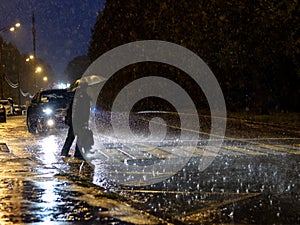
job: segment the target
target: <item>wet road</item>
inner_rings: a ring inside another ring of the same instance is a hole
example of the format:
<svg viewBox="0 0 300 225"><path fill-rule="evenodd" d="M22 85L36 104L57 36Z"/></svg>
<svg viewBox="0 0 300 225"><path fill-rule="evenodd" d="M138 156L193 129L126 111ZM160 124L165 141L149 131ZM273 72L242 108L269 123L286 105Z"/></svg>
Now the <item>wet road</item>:
<svg viewBox="0 0 300 225"><path fill-rule="evenodd" d="M80 160L76 160L72 159L64 160L59 156L60 150L64 140L64 134L66 131L44 137L37 136L27 133L25 125L25 117L8 118L7 123L0 123L0 142L5 144L0 145L0 225L17 224L131 224L159 224L160 222L157 218L153 217L131 207L126 203L120 201L118 196L92 184L91 169L87 164Z"/></svg>
<svg viewBox="0 0 300 225"><path fill-rule="evenodd" d="M158 224L167 222L177 224L300 224L300 205L300 139L298 131L292 132L282 131L278 128L273 128L274 132L261 133L254 138L247 132L240 130L238 136L236 130L230 130L219 152L204 151L201 146L197 147L192 157L184 168L175 175L160 183L139 187L113 184L101 173L97 172L87 164L72 159L64 160L58 155L64 140L66 131L60 131L44 137L31 135L25 130L25 117L17 117L8 119L7 124L0 124L1 142L6 142L12 154L2 151L1 156L1 195L0 224L10 224L25 222L69 222L83 224ZM102 155L123 162L140 162L141 152L147 153L141 155L149 160L164 158L176 158L181 156L178 151L170 151L170 146L159 146L150 150L142 144L136 152L121 146L107 146L101 150ZM213 158L211 165L203 171L197 170L202 161ZM260 130L259 125L247 124L247 127ZM131 172L118 170L113 173L127 174ZM101 165L112 162L103 160ZM190 151L188 147L181 151ZM236 136L228 138L232 133Z"/></svg>

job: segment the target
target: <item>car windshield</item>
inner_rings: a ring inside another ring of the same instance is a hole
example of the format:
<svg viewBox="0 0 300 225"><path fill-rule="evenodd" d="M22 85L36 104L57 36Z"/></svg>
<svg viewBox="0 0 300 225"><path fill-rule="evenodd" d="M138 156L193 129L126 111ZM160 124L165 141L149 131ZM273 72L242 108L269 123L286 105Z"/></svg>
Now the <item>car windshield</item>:
<svg viewBox="0 0 300 225"><path fill-rule="evenodd" d="M56 92L50 91L52 92L42 92L40 96L40 102L45 103L62 104L67 104L69 98L67 92L60 91Z"/></svg>
<svg viewBox="0 0 300 225"><path fill-rule="evenodd" d="M65 95L53 93L51 94L47 94L41 95L41 102L54 102L59 101L65 98Z"/></svg>

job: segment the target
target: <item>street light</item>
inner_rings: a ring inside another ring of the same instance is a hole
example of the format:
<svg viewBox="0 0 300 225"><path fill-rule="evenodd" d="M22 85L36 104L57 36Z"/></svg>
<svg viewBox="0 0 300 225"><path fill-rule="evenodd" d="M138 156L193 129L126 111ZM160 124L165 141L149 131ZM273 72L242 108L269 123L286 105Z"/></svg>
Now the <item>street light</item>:
<svg viewBox="0 0 300 225"><path fill-rule="evenodd" d="M40 74L43 70L41 66L37 66L35 69L35 73L38 74ZM34 78L35 88L37 91L37 79L35 75Z"/></svg>
<svg viewBox="0 0 300 225"><path fill-rule="evenodd" d="M0 49L0 70L1 86L1 97L3 100L4 96L4 85L3 87L4 79L4 74L2 62L2 55L3 47L3 43L1 40ZM12 26L4 27L0 29L0 33L7 31L11 31L11 32L15 31L15 29L20 27L22 25L19 23L17 23Z"/></svg>
<svg viewBox="0 0 300 225"><path fill-rule="evenodd" d="M34 61L33 62L34 67L36 64L35 60L35 56L34 55L30 55L24 60L29 63L30 61ZM34 73L36 74L40 74L43 70L41 66L36 66L34 69ZM37 87L37 79L35 74L34 76L34 91L36 91Z"/></svg>
<svg viewBox="0 0 300 225"><path fill-rule="evenodd" d="M41 73L42 71L42 67L38 66L37 65L35 72L36 73Z"/></svg>
<svg viewBox="0 0 300 225"><path fill-rule="evenodd" d="M34 59L34 56L33 55L29 55L29 56L30 57L26 58L26 62L30 62L29 61Z"/></svg>
<svg viewBox="0 0 300 225"><path fill-rule="evenodd" d="M19 23L14 24L13 26L9 26L1 28L0 31L1 32L8 31L8 30L12 32L16 30L15 29L20 27L22 25Z"/></svg>

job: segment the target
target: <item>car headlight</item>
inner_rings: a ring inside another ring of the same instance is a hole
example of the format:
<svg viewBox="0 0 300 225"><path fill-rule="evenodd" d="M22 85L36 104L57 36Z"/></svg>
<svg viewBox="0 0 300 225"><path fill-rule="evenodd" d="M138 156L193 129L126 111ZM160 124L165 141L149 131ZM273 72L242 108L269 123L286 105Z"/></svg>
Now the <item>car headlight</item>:
<svg viewBox="0 0 300 225"><path fill-rule="evenodd" d="M47 119L47 125L51 127L54 126L55 123L53 119L49 119L48 121Z"/></svg>
<svg viewBox="0 0 300 225"><path fill-rule="evenodd" d="M49 108L45 108L44 110L43 108L43 113L46 113L44 114L49 115L53 113L53 110Z"/></svg>

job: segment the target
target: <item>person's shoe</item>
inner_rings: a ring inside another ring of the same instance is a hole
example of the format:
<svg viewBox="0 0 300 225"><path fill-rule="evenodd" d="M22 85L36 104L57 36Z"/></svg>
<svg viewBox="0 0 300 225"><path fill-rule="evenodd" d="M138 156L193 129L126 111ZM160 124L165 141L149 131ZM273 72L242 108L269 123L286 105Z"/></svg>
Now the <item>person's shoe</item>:
<svg viewBox="0 0 300 225"><path fill-rule="evenodd" d="M61 154L62 157L71 157L71 155L69 154Z"/></svg>
<svg viewBox="0 0 300 225"><path fill-rule="evenodd" d="M80 155L81 156L75 155L74 154L74 158L77 159L84 160L84 158Z"/></svg>

